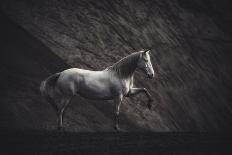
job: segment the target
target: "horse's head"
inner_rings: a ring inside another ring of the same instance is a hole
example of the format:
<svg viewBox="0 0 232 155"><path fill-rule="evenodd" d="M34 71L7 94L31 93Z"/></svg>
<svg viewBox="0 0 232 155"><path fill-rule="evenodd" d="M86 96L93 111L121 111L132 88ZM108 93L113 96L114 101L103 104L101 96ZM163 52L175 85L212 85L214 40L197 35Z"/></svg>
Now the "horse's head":
<svg viewBox="0 0 232 155"><path fill-rule="evenodd" d="M144 50L143 52L142 50L140 57L138 61L137 67L141 70L146 74L148 78L153 78L154 76L154 72L153 67L150 60L150 56L149 54L150 50Z"/></svg>

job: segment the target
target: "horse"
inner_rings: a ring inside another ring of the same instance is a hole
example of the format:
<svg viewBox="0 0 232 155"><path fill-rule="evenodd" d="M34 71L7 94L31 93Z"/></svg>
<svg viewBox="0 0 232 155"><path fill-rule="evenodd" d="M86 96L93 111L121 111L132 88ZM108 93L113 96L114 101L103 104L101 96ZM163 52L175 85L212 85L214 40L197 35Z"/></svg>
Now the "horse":
<svg viewBox="0 0 232 155"><path fill-rule="evenodd" d="M131 53L131 54L123 58L111 66L108 67L103 70L97 71L88 70L76 68L70 68L58 73L53 74L41 82L40 87L40 91L43 97L50 103L57 113L58 117L58 130L63 130L63 118L64 112L70 101L72 97L78 94L83 97L88 99L101 100L113 100L115 104L115 113L114 128L116 131L120 131L119 122L119 116L120 106L124 97L130 97L137 94L141 93L145 93L148 99L147 106L151 110L151 103L153 100L151 95L146 88L137 88L133 87L134 79L134 73L136 69L140 70L149 78L154 78L154 72L152 64L150 58L149 50L140 50L140 51ZM57 104L63 105L59 109ZM58 99L57 103L54 101Z"/></svg>

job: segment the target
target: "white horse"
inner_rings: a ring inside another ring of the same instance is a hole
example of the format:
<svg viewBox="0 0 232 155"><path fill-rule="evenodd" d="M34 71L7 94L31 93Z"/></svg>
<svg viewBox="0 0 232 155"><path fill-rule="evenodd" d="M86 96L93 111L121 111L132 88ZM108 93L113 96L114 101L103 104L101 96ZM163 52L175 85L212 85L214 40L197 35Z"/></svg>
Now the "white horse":
<svg viewBox="0 0 232 155"><path fill-rule="evenodd" d="M111 66L101 71L93 71L75 68L68 69L50 76L48 78L41 82L40 89L41 93L46 99L53 107L56 111L58 115L58 128L59 130L63 128L63 115L65 110L71 99L74 95L78 94L83 97L90 99L114 100L116 106L115 111L115 124L114 128L119 131L118 121L120 106L124 97L129 97L137 94L141 92L144 92L148 98L148 103L147 105L150 110L151 106L151 103L153 100L150 94L146 88L133 88L133 77L134 73L137 68L141 70L146 74L148 78L154 78L154 71L150 59L149 50L141 50L143 51L135 52L125 57ZM59 109L56 103L60 102L61 108ZM54 101L58 99L57 102Z"/></svg>

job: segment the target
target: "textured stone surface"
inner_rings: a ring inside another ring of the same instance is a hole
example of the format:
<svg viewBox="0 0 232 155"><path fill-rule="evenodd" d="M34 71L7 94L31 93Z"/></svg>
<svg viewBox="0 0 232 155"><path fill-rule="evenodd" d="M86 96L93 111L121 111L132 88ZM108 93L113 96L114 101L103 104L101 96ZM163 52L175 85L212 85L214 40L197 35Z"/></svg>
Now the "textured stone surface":
<svg viewBox="0 0 232 155"><path fill-rule="evenodd" d="M96 70L101 70L132 52L145 48L151 49L151 58L156 74L156 78L152 80L145 80L144 75L136 72L135 79L136 86L145 87L150 91L155 100L153 104L158 106L149 111L146 106L146 98L142 95L124 100L121 110L122 115L135 125L131 127L126 121L120 125L129 131L136 127L140 130L165 131L211 131L230 130L232 126L231 85L231 51L232 47L231 28L231 9L226 1L217 2L212 0L202 1L167 0L145 1L134 0L104 1L77 0L47 1L43 0L39 1L33 0L16 1L10 0L2 3L1 8L9 17L42 42L67 63L74 67ZM93 131L97 130L108 131L112 130L113 106L111 102L88 101L84 99L77 98L72 102L72 106L67 113L67 128L71 129ZM92 118L96 121L89 122Z"/></svg>

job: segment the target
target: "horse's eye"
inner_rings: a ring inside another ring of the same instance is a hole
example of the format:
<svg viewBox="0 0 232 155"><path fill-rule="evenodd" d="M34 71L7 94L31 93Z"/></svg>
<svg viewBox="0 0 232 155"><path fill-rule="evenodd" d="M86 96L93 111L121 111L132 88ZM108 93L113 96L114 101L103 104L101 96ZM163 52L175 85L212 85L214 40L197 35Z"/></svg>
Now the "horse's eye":
<svg viewBox="0 0 232 155"><path fill-rule="evenodd" d="M148 60L146 59L143 60L146 62L148 62Z"/></svg>

